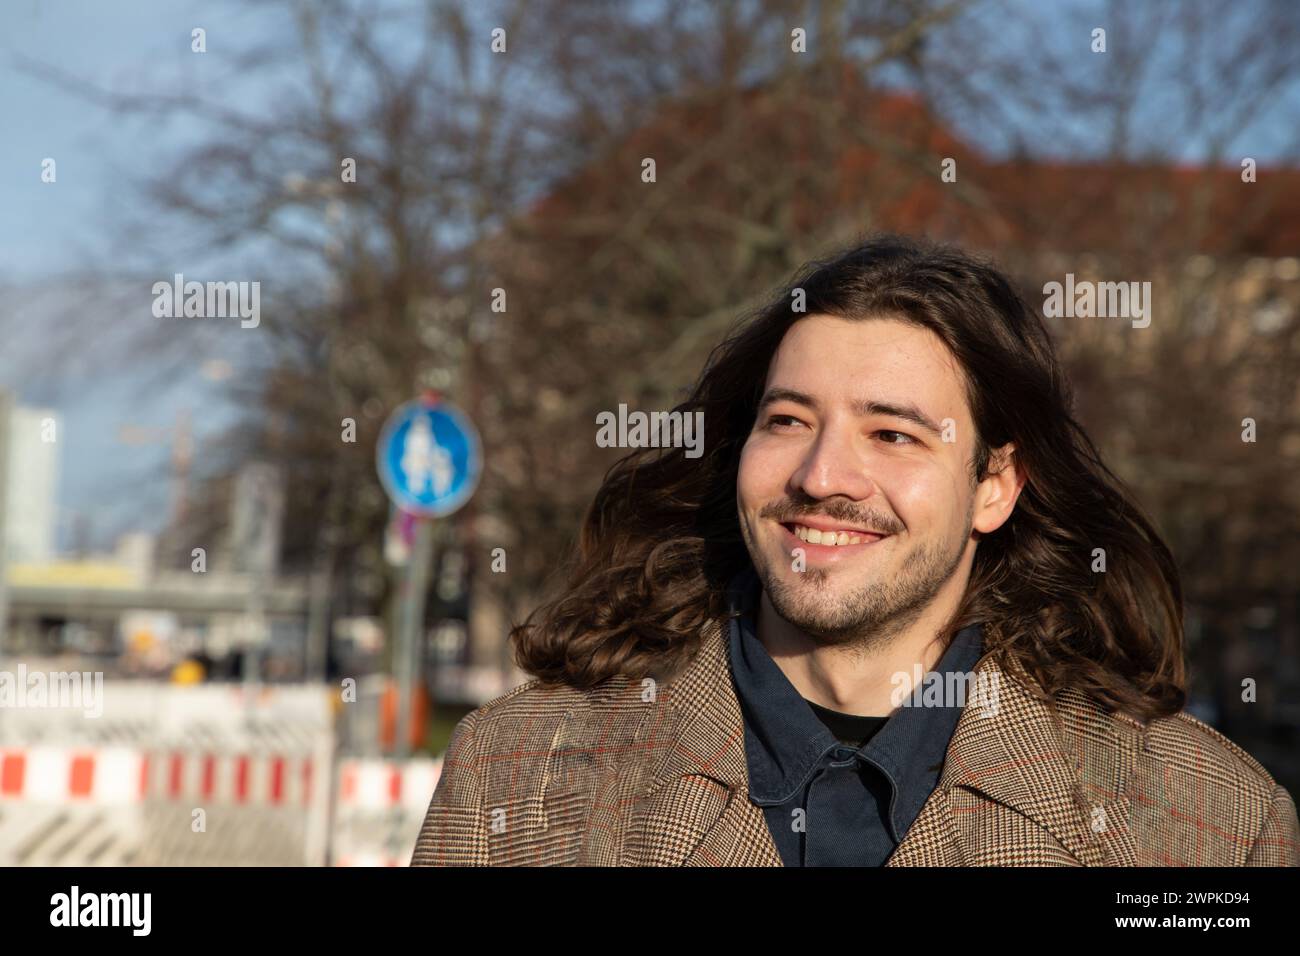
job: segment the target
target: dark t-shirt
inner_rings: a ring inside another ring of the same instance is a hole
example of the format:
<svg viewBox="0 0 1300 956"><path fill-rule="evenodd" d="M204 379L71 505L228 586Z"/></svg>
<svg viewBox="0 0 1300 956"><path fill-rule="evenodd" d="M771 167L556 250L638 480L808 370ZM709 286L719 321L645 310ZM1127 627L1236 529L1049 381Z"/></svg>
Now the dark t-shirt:
<svg viewBox="0 0 1300 956"><path fill-rule="evenodd" d="M805 699L814 713L839 741L854 747L859 747L876 734L889 718L888 716L862 716L843 713L828 709Z"/></svg>

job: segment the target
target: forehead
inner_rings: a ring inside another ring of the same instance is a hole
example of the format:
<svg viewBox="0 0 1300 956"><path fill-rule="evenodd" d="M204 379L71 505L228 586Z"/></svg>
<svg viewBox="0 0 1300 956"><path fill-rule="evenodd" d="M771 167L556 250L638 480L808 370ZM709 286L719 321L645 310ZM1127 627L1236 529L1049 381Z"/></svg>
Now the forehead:
<svg viewBox="0 0 1300 956"><path fill-rule="evenodd" d="M950 416L959 419L967 414L963 372L954 355L933 331L899 319L886 317L849 320L825 315L811 315L795 322L787 331L770 365L765 387L791 388L830 404L860 400L913 403L936 418Z"/></svg>

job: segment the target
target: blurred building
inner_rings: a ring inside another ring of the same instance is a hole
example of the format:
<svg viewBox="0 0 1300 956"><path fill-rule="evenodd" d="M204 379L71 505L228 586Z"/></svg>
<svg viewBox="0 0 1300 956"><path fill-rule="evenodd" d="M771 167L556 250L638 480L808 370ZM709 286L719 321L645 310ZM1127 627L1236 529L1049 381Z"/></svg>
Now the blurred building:
<svg viewBox="0 0 1300 956"><path fill-rule="evenodd" d="M13 406L7 436L7 491L4 517L5 541L8 560L12 563L47 562L56 555L57 495L62 428L62 418L52 409Z"/></svg>
<svg viewBox="0 0 1300 956"><path fill-rule="evenodd" d="M4 429L3 550L0 554L0 653L15 655L85 654L97 657L108 670L163 677L191 654L228 665L211 668L212 676L242 677L242 656L254 648L270 679L301 677L307 613L306 582L277 575L281 488L274 474L250 465L244 472L232 522L236 532L231 542L217 542L209 555L201 547L183 569L158 567L156 536L139 532L124 534L111 553L62 555L57 548L59 454L63 441L61 417L53 410L0 404L11 409Z"/></svg>

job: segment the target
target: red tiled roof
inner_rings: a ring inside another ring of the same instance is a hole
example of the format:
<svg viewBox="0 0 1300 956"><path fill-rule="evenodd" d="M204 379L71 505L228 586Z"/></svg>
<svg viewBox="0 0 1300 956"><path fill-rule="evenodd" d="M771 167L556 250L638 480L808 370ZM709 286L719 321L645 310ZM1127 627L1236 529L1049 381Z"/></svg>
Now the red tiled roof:
<svg viewBox="0 0 1300 956"><path fill-rule="evenodd" d="M843 136L830 191L801 193L791 214L795 229L816 229L832 205L862 217L863 227L926 235L981 247L1048 248L1065 252L1166 248L1178 253L1279 256L1300 254L1300 168L1258 169L1256 183L1242 183L1239 168L1126 162L1067 162L1025 159L996 160L959 138L912 93L871 90L846 66L834 94L857 129ZM820 119L811 93L783 98L781 87L772 84L744 89L739 96L707 96L667 106L602 159L590 164L532 207L533 222L621 207L643 156L658 156L661 178L679 162L700 162L686 181L707 203L711 198L726 209L725 166L745 157L692 158L691 152L729 122L738 108L746 118L743 138L755 148L785 149L790 175L803 175L827 161L806 145ZM946 156L957 160L957 185L941 182L939 161Z"/></svg>

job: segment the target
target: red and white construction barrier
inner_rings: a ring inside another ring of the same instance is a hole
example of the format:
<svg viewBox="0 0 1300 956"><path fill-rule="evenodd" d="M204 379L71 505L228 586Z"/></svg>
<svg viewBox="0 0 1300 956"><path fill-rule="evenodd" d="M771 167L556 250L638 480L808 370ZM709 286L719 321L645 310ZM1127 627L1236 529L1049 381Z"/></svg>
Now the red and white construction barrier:
<svg viewBox="0 0 1300 956"><path fill-rule="evenodd" d="M270 755L188 753L152 753L148 756L149 796L156 799L248 804L270 807L283 806L307 806L311 801L317 774L312 757Z"/></svg>
<svg viewBox="0 0 1300 956"><path fill-rule="evenodd" d="M371 759L347 759L340 762L340 785L338 805L340 809L365 810L382 810L397 807L422 814L426 810L439 778L442 764L441 759L415 759L399 762Z"/></svg>
<svg viewBox="0 0 1300 956"><path fill-rule="evenodd" d="M48 803L81 802L100 804L134 803L143 800L147 789L147 762L145 754L130 748L72 749L45 747L0 749L0 801L27 801Z"/></svg>
<svg viewBox="0 0 1300 956"><path fill-rule="evenodd" d="M333 864L337 866L407 866L423 819L441 772L442 759L418 758L400 762L375 759L347 759L340 762L337 807L335 819ZM401 848L395 856L394 847Z"/></svg>
<svg viewBox="0 0 1300 956"><path fill-rule="evenodd" d="M0 800L20 800L46 803L83 802L99 804L137 803L147 800L205 801L266 806L307 806L310 802L317 775L312 757L269 755L145 752L129 748L86 749L37 747L0 750Z"/></svg>
<svg viewBox="0 0 1300 956"><path fill-rule="evenodd" d="M310 865L318 865L327 858L330 777L327 750L317 755L236 754L146 750L128 747L38 747L0 748L0 806L26 804L31 807L102 806L138 828L155 826L146 815L165 806L185 808L208 805L255 810L280 807L295 820L310 819L301 856ZM418 831L442 771L442 759L417 758L412 760L348 759L339 762L331 857L336 866L408 866ZM0 838L0 862L7 858Z"/></svg>

